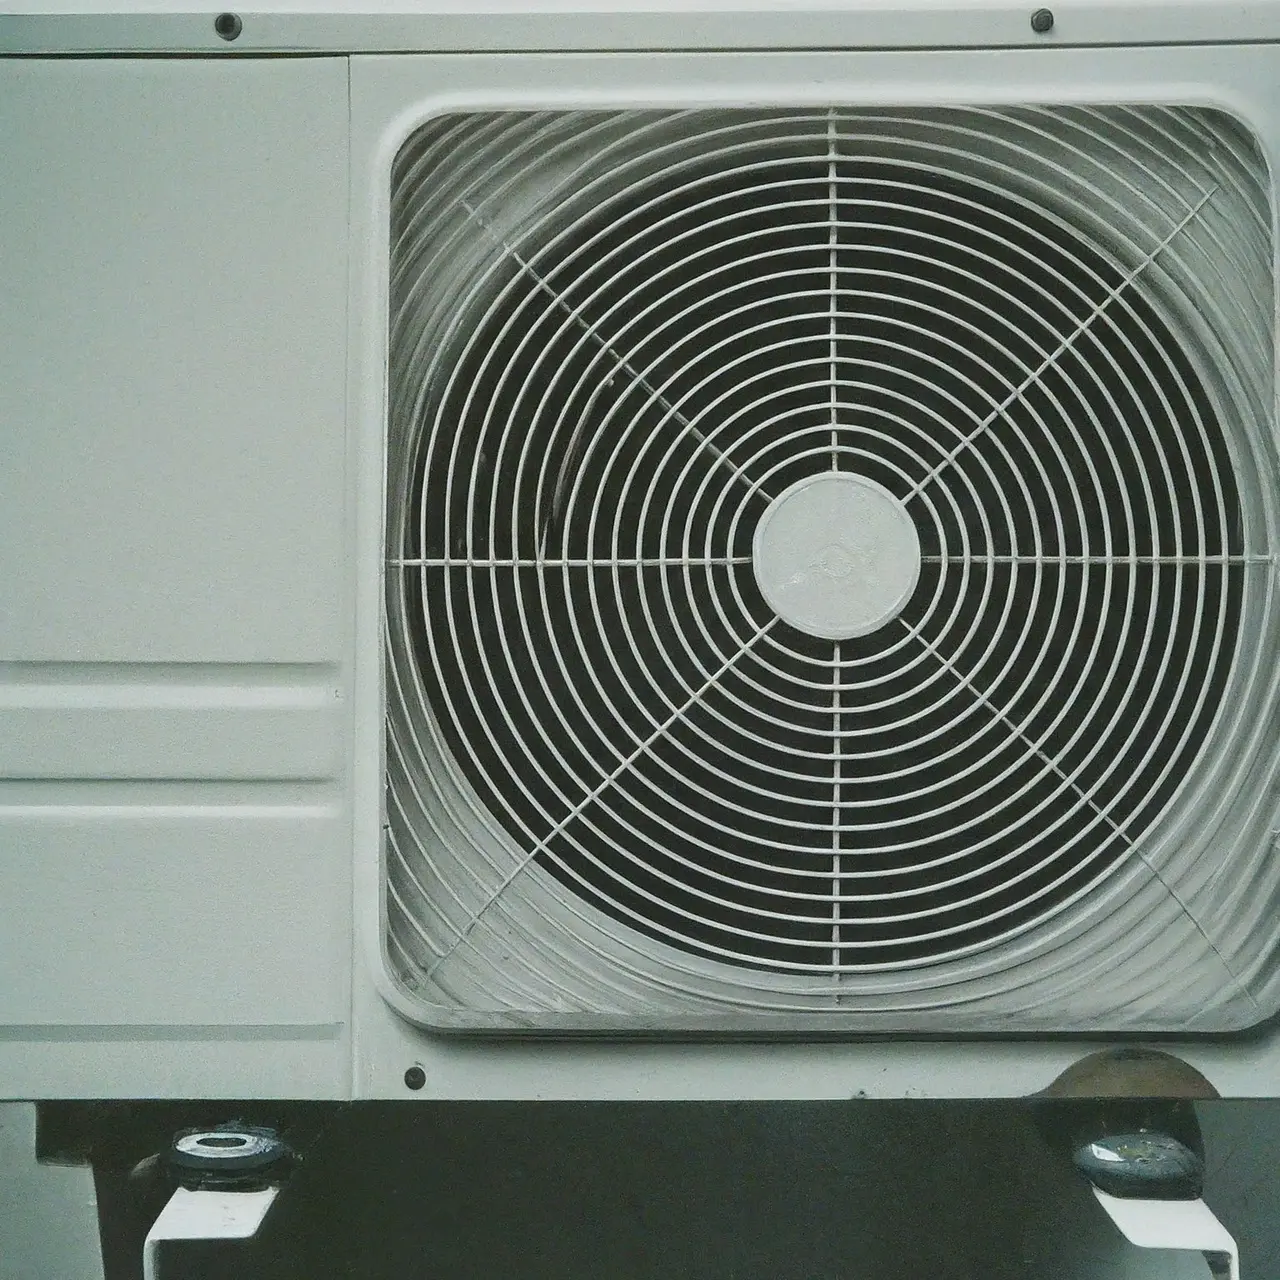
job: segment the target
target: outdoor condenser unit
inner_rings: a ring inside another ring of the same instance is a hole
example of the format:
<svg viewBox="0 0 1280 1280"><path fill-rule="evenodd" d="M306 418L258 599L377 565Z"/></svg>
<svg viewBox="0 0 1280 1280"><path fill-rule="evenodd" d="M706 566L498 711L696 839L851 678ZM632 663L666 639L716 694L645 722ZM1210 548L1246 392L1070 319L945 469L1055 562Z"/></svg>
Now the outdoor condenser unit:
<svg viewBox="0 0 1280 1280"><path fill-rule="evenodd" d="M3 0L0 35L0 1096L332 1098L522 1098L997 1096L1033 1093L1093 1049L1141 1041L1181 1056L1224 1094L1274 1094L1280 1077L1280 599L1280 459L1276 421L1274 167L1280 147L1280 4L1061 0L1052 12L1001 2L514 3L292 4L221 14L187 4Z"/></svg>

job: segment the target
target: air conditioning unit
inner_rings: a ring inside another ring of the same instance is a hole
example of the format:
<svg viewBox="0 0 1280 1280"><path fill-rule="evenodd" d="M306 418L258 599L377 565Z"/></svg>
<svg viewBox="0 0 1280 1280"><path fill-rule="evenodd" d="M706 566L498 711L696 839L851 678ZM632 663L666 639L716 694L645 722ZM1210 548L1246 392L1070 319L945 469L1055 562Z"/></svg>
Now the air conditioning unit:
<svg viewBox="0 0 1280 1280"><path fill-rule="evenodd" d="M0 443L0 1097L95 1097L785 1098L1031 1094L1098 1047L1159 1043L1228 1094L1272 1094L1280 1077L1280 736L1274 167L1280 147L1280 4L1062 0L1052 12L1004 3L491 3L483 14L440 0L386 12L324 2L219 14L187 6L6 0L0 13Z"/></svg>

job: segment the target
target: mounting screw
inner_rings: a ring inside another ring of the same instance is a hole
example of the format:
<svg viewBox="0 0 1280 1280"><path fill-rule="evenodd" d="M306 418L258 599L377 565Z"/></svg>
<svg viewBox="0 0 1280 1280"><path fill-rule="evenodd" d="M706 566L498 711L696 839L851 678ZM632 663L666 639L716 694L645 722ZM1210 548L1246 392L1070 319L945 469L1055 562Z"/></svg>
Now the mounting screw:
<svg viewBox="0 0 1280 1280"><path fill-rule="evenodd" d="M214 30L219 37L228 42L233 41L241 34L243 27L242 20L236 13L225 12L218 15L214 21Z"/></svg>
<svg viewBox="0 0 1280 1280"><path fill-rule="evenodd" d="M414 1065L404 1072L404 1084L411 1090L419 1090L423 1088L426 1082L426 1074L422 1067Z"/></svg>
<svg viewBox="0 0 1280 1280"><path fill-rule="evenodd" d="M1055 20L1053 12L1047 8L1040 8L1031 15L1030 23L1033 31L1038 34L1045 34L1052 30Z"/></svg>

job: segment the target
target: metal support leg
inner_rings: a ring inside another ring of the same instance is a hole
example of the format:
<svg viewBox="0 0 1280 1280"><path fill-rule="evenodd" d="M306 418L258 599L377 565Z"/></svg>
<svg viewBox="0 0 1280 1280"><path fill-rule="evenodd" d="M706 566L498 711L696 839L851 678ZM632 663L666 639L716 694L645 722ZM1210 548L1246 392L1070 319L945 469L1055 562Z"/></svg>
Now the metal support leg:
<svg viewBox="0 0 1280 1280"><path fill-rule="evenodd" d="M1121 1232L1138 1247L1167 1250L1183 1250L1201 1254L1209 1265L1212 1276L1225 1280L1240 1280L1238 1249L1232 1237L1202 1200L1158 1200L1115 1197L1094 1187L1094 1194Z"/></svg>
<svg viewBox="0 0 1280 1280"><path fill-rule="evenodd" d="M245 1240L255 1235L280 1190L277 1185L260 1190L249 1191L177 1189L149 1231L144 1244L143 1259L143 1280L160 1280L157 1257L161 1241L228 1240Z"/></svg>

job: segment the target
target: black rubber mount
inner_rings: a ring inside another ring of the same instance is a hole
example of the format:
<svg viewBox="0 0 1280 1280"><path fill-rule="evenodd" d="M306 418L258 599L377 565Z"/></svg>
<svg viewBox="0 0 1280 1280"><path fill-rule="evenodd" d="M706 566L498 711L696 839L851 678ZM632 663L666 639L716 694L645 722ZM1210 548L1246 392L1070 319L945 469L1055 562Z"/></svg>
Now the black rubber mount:
<svg viewBox="0 0 1280 1280"><path fill-rule="evenodd" d="M255 1189L280 1181L292 1161L292 1152L273 1129L231 1122L208 1129L194 1128L184 1129L175 1134L167 1154L167 1160L180 1185L192 1189Z"/></svg>
<svg viewBox="0 0 1280 1280"><path fill-rule="evenodd" d="M1102 1136L1079 1146L1073 1153L1073 1164L1100 1190L1121 1199L1196 1200L1203 1191L1204 1165L1202 1159L1186 1145L1166 1133L1145 1130L1133 1133Z"/></svg>

